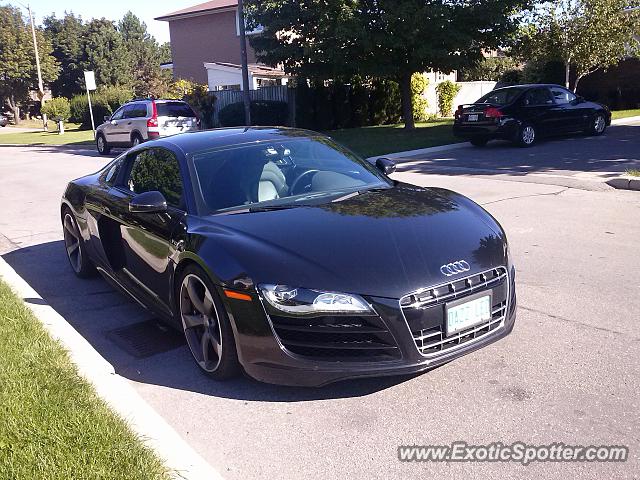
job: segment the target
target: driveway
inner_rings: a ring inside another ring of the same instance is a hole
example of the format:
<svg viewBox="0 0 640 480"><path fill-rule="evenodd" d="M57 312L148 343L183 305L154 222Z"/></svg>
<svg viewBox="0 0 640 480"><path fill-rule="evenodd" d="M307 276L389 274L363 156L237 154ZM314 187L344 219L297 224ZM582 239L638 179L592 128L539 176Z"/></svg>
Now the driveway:
<svg viewBox="0 0 640 480"><path fill-rule="evenodd" d="M485 206L506 227L518 272L519 311L515 331L506 339L440 368L418 376L350 381L318 389L287 388L260 384L245 378L216 384L199 373L179 335L161 331L147 312L114 291L100 278L82 282L73 276L64 254L58 217L58 201L68 179L94 171L107 160L75 151L0 147L0 206L0 253L45 299L75 327L198 452L228 479L459 478L578 478L582 479L635 478L640 470L640 362L640 264L637 257L640 232L640 193L624 191L595 191L493 177L429 175L417 168L395 174L398 180L459 190ZM621 444L630 446L632 459L625 464L541 463L525 467L514 464L410 464L397 461L397 445L447 444L460 439L472 444L521 441L533 444ZM640 152L640 135L626 137L612 130L606 138L546 142L528 151L497 146L478 151L481 163L496 162L489 153L493 151L517 165L536 164L555 145L558 159L581 146L592 153L591 145L603 144L590 156L595 163ZM459 163L458 155L470 155L462 150L437 154Z"/></svg>

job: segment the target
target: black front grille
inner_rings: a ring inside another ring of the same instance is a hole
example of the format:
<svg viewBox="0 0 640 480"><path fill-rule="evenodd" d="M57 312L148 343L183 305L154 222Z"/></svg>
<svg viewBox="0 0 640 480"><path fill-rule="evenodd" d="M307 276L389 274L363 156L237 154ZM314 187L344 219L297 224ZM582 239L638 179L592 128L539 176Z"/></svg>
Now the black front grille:
<svg viewBox="0 0 640 480"><path fill-rule="evenodd" d="M509 290L507 271L503 266L474 275L453 281L449 283L424 289L401 298L401 307L406 320L418 349L423 355L432 355L441 353L485 335L489 334L501 326L506 315ZM445 303L464 298L480 292L491 290L493 299L492 312L492 318L484 323L456 333L447 337L445 330Z"/></svg>
<svg viewBox="0 0 640 480"><path fill-rule="evenodd" d="M270 317L276 333L284 347L293 354L325 361L380 361L391 360L400 358L400 352L391 335L380 318L376 316L330 316L303 318L288 317L271 315Z"/></svg>

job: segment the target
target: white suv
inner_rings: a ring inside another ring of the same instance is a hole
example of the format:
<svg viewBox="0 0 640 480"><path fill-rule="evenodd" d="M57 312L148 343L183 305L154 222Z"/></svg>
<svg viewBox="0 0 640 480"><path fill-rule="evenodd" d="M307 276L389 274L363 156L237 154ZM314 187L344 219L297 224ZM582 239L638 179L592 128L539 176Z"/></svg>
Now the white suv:
<svg viewBox="0 0 640 480"><path fill-rule="evenodd" d="M186 102L174 100L136 100L123 105L110 117L103 118L105 122L96 129L96 144L98 152L103 155L108 154L112 147L130 147L135 146L145 141L185 132L198 130L200 126L200 121L194 111Z"/></svg>

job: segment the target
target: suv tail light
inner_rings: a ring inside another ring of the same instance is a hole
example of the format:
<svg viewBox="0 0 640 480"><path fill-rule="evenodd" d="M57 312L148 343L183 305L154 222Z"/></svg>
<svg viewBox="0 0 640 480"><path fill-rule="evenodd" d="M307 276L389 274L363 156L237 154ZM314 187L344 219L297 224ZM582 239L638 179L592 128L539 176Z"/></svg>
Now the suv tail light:
<svg viewBox="0 0 640 480"><path fill-rule="evenodd" d="M147 123L147 127L159 127L158 118L157 106L155 102L155 101L152 101L152 117L148 119Z"/></svg>
<svg viewBox="0 0 640 480"><path fill-rule="evenodd" d="M484 114L485 118L493 118L498 119L503 116L503 112L499 109L495 107L488 107L484 110Z"/></svg>

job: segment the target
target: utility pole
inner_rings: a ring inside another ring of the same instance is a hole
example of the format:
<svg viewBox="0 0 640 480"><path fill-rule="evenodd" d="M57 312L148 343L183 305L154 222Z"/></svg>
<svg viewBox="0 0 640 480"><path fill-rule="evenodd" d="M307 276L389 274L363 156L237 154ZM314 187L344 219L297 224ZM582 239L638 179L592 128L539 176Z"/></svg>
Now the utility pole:
<svg viewBox="0 0 640 480"><path fill-rule="evenodd" d="M30 5L20 4L24 7L27 8L30 22L34 47L36 64L38 79L38 96L42 107L43 103L44 93L44 89L41 71L37 40L34 21ZM43 122L43 130L48 131L47 119L46 115L42 114Z"/></svg>
<svg viewBox="0 0 640 480"><path fill-rule="evenodd" d="M246 40L245 23L243 3L243 0L238 0L238 6L239 28L241 53L242 73L243 94L243 98L245 114L245 122L246 126L251 126L250 96L247 52Z"/></svg>

